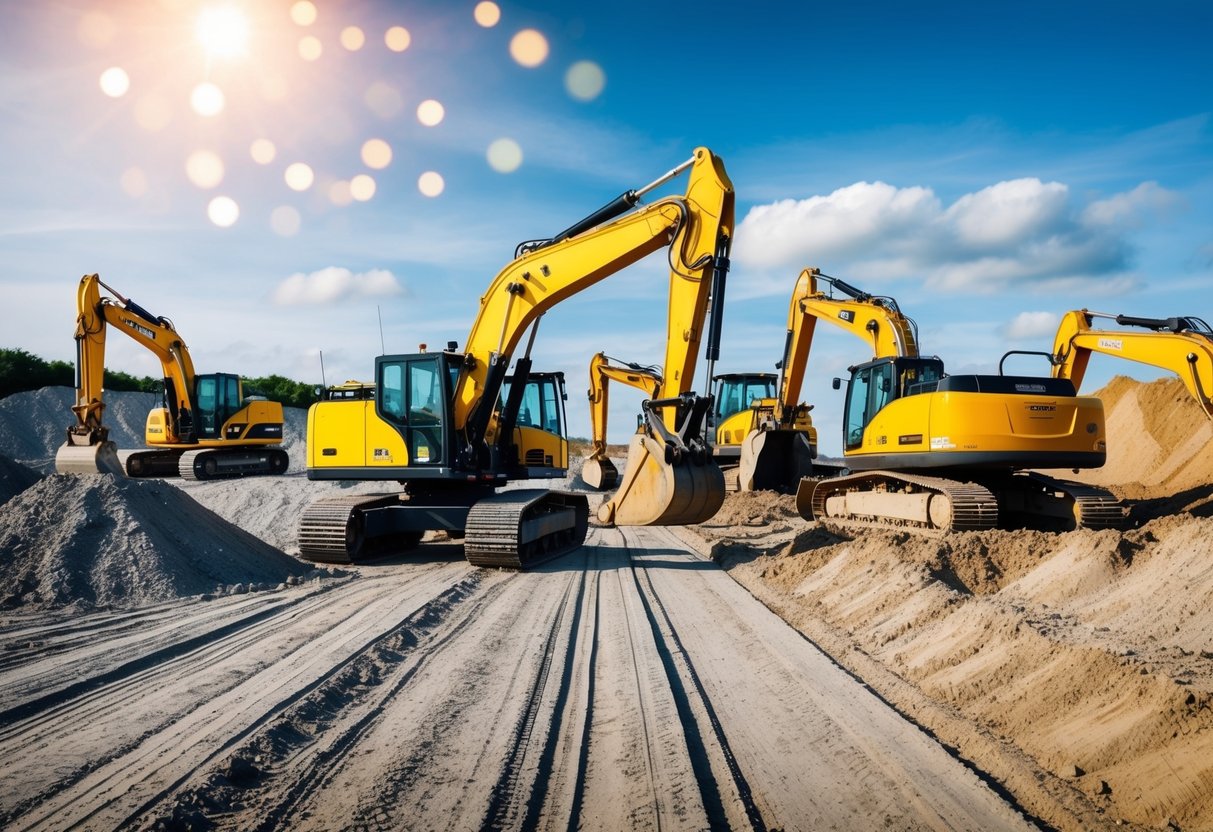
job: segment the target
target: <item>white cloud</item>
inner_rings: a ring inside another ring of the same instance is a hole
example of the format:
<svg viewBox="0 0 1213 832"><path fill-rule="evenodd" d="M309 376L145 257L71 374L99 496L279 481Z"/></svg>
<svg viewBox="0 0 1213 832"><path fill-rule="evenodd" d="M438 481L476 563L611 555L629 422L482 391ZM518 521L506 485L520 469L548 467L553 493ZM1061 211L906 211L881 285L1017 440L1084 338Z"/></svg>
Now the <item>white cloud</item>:
<svg viewBox="0 0 1213 832"><path fill-rule="evenodd" d="M1107 199L1093 202L1082 212L1082 220L1085 224L1093 226L1108 226L1139 227L1146 216L1153 214L1163 214L1183 203L1182 197L1178 194L1160 186L1154 180L1142 183L1130 191L1114 195Z"/></svg>
<svg viewBox="0 0 1213 832"><path fill-rule="evenodd" d="M283 306L327 304L355 298L392 296L402 294L404 290L397 279L390 271L375 269L362 273L354 273L344 267L329 267L307 274L297 272L281 282L274 291L272 299L275 304Z"/></svg>
<svg viewBox="0 0 1213 832"><path fill-rule="evenodd" d="M1128 268L1132 249L1126 232L1137 219L1179 204L1178 196L1150 182L1103 200L1080 206L1068 185L1032 178L1007 180L961 196L945 207L932 189L920 186L900 188L881 182L859 182L826 195L797 200L787 199L753 207L739 223L733 255L738 266L756 274L753 289L787 283L771 277L790 274L810 264L832 273L878 284L913 279L932 289L981 294L1020 290L1038 291L1059 284L1082 286L1103 293L1130 289L1138 282Z"/></svg>
<svg viewBox="0 0 1213 832"><path fill-rule="evenodd" d="M1001 182L972 194L962 196L946 210L942 219L954 232L959 242L978 249L987 249L1014 246L1040 232L1055 227L1065 211L1068 195L1066 186L1056 182L1044 183L1034 177Z"/></svg>
<svg viewBox="0 0 1213 832"><path fill-rule="evenodd" d="M1003 328L1002 333L1006 338L1014 340L1036 340L1052 336L1056 331L1060 318L1059 314L1043 311L1031 311L1020 313L1007 325Z"/></svg>

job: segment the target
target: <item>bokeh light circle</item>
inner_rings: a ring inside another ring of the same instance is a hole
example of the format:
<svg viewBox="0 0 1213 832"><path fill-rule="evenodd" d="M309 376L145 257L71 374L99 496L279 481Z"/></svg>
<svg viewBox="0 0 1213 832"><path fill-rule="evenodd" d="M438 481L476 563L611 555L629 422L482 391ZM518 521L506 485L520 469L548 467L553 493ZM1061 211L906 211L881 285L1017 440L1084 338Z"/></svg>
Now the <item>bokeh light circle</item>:
<svg viewBox="0 0 1213 832"><path fill-rule="evenodd" d="M216 188L223 180L225 171L223 160L214 152L209 150L199 150L190 154L186 161L186 172L188 180L197 187L204 189Z"/></svg>
<svg viewBox="0 0 1213 832"><path fill-rule="evenodd" d="M340 41L343 47L351 52L360 50L365 43L365 35L362 29L356 26L348 26L342 30L340 37Z"/></svg>
<svg viewBox="0 0 1213 832"><path fill-rule="evenodd" d="M349 190L351 197L355 200L362 202L369 201L374 195L376 191L376 182L372 177L366 174L360 174L353 177L349 183Z"/></svg>
<svg viewBox="0 0 1213 832"><path fill-rule="evenodd" d="M277 153L277 149L271 140L264 138L260 138L253 141L250 146L250 156L258 164L266 165L272 163L276 157Z"/></svg>
<svg viewBox="0 0 1213 832"><path fill-rule="evenodd" d="M287 237L295 236L300 231L302 218L298 210L291 206L277 206L271 213L270 224L273 231L280 236Z"/></svg>
<svg viewBox="0 0 1213 832"><path fill-rule="evenodd" d="M200 11L196 20L195 30L197 38L209 56L232 58L244 56L247 52L249 37L249 22L243 11L234 6L207 6Z"/></svg>
<svg viewBox="0 0 1213 832"><path fill-rule="evenodd" d="M145 196L148 190L148 183L146 175L142 169L136 166L125 169L120 178L120 184L124 192L129 196L135 198L139 198Z"/></svg>
<svg viewBox="0 0 1213 832"><path fill-rule="evenodd" d="M376 81L369 86L363 96L364 103L374 113L384 119L389 119L399 114L404 106L404 101L401 95L395 88L383 81Z"/></svg>
<svg viewBox="0 0 1213 832"><path fill-rule="evenodd" d="M335 206L342 207L348 206L352 203L353 199L350 182L346 180L338 180L330 185L328 192L328 196L330 200Z"/></svg>
<svg viewBox="0 0 1213 832"><path fill-rule="evenodd" d="M301 192L306 190L311 187L314 181L314 173L311 167L305 163L297 162L288 166L284 173L284 179L288 187L293 190Z"/></svg>
<svg viewBox="0 0 1213 832"><path fill-rule="evenodd" d="M211 82L204 82L195 86L191 94L191 108L199 115L206 117L214 117L223 111L226 101L224 94L220 88Z"/></svg>
<svg viewBox="0 0 1213 832"><path fill-rule="evenodd" d="M492 142L489 146L486 155L490 167L497 172L506 173L511 173L519 168L523 159L522 149L515 140L503 137Z"/></svg>
<svg viewBox="0 0 1213 832"><path fill-rule="evenodd" d="M172 120L172 109L169 103L161 96L155 93L151 93L140 97L135 103L134 110L134 117L137 124L142 128L150 132L158 132L166 128Z"/></svg>
<svg viewBox="0 0 1213 832"><path fill-rule="evenodd" d="M319 59L323 53L323 46L321 41L316 36L308 35L300 39L298 43L298 52L301 58L307 61L311 62Z"/></svg>
<svg viewBox="0 0 1213 832"><path fill-rule="evenodd" d="M408 49L411 43L411 35L407 29L401 26L393 26L386 31L385 36L385 44L392 52L402 52Z"/></svg>
<svg viewBox="0 0 1213 832"><path fill-rule="evenodd" d="M79 22L77 29L77 36L84 45L98 48L108 45L113 39L117 31L117 26L112 17L101 11L92 11L83 15Z"/></svg>
<svg viewBox="0 0 1213 832"><path fill-rule="evenodd" d="M442 122L445 116L445 108L439 101L432 99L428 99L421 102L417 108L417 117L419 122L423 125L429 127L435 126Z"/></svg>
<svg viewBox="0 0 1213 832"><path fill-rule="evenodd" d="M605 73L599 65L591 61L582 60L573 64L566 73L565 78L566 89L573 98L584 101L588 101L597 97L605 87Z"/></svg>
<svg viewBox="0 0 1213 832"><path fill-rule="evenodd" d="M421 194L427 197L437 197L444 191L445 185L443 178L439 173L432 171L422 173L418 180L418 188Z"/></svg>
<svg viewBox="0 0 1213 832"><path fill-rule="evenodd" d="M532 29L523 29L514 35L509 44L510 55L517 63L524 67L531 68L537 67L545 61L549 53L549 45L545 36L539 31Z"/></svg>
<svg viewBox="0 0 1213 832"><path fill-rule="evenodd" d="M393 156L391 146L384 140L376 138L365 142L361 149L361 159L367 167L377 170L385 168L390 164Z"/></svg>
<svg viewBox="0 0 1213 832"><path fill-rule="evenodd" d="M99 78L99 85L102 92L107 96L114 98L122 97L130 88L130 80L128 74L120 67L109 68L102 72Z"/></svg>
<svg viewBox="0 0 1213 832"><path fill-rule="evenodd" d="M316 21L318 14L316 6L308 0L300 0L291 6L290 11L290 16L293 22L300 26L309 26Z"/></svg>
<svg viewBox="0 0 1213 832"><path fill-rule="evenodd" d="M496 25L500 21L501 15L500 7L496 3L489 0L483 0L474 7L473 15L475 22L479 25L485 28L490 28Z"/></svg>
<svg viewBox="0 0 1213 832"><path fill-rule="evenodd" d="M225 196L217 196L209 202L207 208L207 215L211 222L218 227L225 228L232 226L239 219L239 206L232 198Z"/></svg>

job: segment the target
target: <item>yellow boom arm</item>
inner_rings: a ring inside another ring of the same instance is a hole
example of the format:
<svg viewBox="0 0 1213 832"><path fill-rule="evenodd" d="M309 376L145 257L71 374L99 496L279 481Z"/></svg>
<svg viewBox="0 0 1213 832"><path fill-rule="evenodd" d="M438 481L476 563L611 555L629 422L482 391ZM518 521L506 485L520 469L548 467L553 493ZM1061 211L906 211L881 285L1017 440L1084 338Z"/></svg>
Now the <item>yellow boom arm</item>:
<svg viewBox="0 0 1213 832"><path fill-rule="evenodd" d="M77 356L76 401L72 408L79 423L68 431L85 440L79 444L94 444L105 439L106 430L102 425L105 342L107 325L115 327L153 353L161 362L166 382L171 382L175 398L177 421L189 420L194 408L191 399L195 369L185 344L167 318L152 315L102 282L96 273L81 278L77 296L78 313L76 330ZM110 291L117 299L101 296L101 286ZM175 423L171 428L175 434L179 432Z"/></svg>
<svg viewBox="0 0 1213 832"><path fill-rule="evenodd" d="M592 450L591 457L602 458L606 456L609 390L609 381L620 382L641 390L650 398L656 398L663 379L656 368L627 365L611 364L609 358L600 351L592 357L589 370L590 384L588 395L590 407Z"/></svg>
<svg viewBox="0 0 1213 832"><path fill-rule="evenodd" d="M1076 390L1080 388L1092 353L1099 353L1139 362L1171 371L1177 375L1208 417L1213 417L1213 331L1199 318L1187 317L1152 319L1093 312L1084 309L1067 312L1063 317L1054 340L1054 377L1071 379ZM1147 330L1120 329L1096 330L1091 328L1095 318L1108 318L1119 324Z"/></svg>
<svg viewBox="0 0 1213 832"><path fill-rule="evenodd" d="M705 148L697 148L691 160L637 193L636 197L690 166L689 181L685 196L665 198L570 237L557 240L518 257L497 275L480 301L480 308L466 342L468 362L460 373L455 392L454 423L472 445L478 442L485 434L509 362L525 330L553 306L660 249L669 248L670 284L664 395L671 396L690 390L714 275L727 270L727 253L734 222L734 191L721 161ZM671 428L676 415L669 408L662 417Z"/></svg>

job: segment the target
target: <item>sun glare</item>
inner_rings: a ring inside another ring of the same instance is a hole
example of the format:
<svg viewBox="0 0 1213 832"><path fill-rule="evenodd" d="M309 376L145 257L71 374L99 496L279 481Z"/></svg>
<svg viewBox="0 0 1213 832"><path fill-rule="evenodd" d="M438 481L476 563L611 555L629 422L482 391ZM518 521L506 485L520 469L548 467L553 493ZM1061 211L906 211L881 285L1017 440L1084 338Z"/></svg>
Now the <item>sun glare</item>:
<svg viewBox="0 0 1213 832"><path fill-rule="evenodd" d="M217 196L208 203L207 214L212 223L219 227L224 228L232 226L237 220L239 216L239 206L232 198L225 196Z"/></svg>
<svg viewBox="0 0 1213 832"><path fill-rule="evenodd" d="M123 96L129 90L130 80L128 75L121 67L111 67L103 72L99 79L100 88L105 95L115 98Z"/></svg>
<svg viewBox="0 0 1213 832"><path fill-rule="evenodd" d="M249 35L249 21L241 10L233 6L215 6L203 8L197 17L196 28L197 37L210 57L235 58L243 57L247 54Z"/></svg>
<svg viewBox="0 0 1213 832"><path fill-rule="evenodd" d="M213 117L222 112L227 101L221 89L211 82L203 82L195 87L191 94L191 107L197 114L206 117Z"/></svg>

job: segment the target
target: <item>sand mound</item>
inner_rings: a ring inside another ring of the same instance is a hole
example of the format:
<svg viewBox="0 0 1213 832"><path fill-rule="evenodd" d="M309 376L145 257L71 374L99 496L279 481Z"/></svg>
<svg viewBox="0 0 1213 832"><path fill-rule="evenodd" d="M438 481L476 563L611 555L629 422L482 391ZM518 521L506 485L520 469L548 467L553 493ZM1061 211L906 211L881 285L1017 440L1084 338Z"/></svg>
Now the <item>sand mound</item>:
<svg viewBox="0 0 1213 832"><path fill-rule="evenodd" d="M54 454L64 440L66 428L76 420L70 409L74 399L74 390L64 387L49 387L34 391L22 392L0 399L0 446L10 457L43 474L54 473ZM121 451L146 447L144 429L148 412L153 408L160 406L160 398L156 394L135 392L106 392L104 422L110 430L110 437ZM289 472L305 471L306 409L284 407L284 437L282 446L290 456Z"/></svg>
<svg viewBox="0 0 1213 832"><path fill-rule="evenodd" d="M36 472L0 453L0 506L38 481L39 476Z"/></svg>
<svg viewBox="0 0 1213 832"><path fill-rule="evenodd" d="M222 519L173 486L154 480L128 480L105 475L51 475L0 506L0 606L43 608L69 605L131 607L207 593L247 590L250 585L269 588L311 569Z"/></svg>
<svg viewBox="0 0 1213 832"><path fill-rule="evenodd" d="M1213 423L1192 399L1178 378L1166 378L1145 384L1118 375L1105 387L1094 394L1104 401L1108 440L1108 458L1103 468L1081 473L1082 479L1100 485L1126 488L1126 495L1136 499L1150 499L1206 489L1213 484Z"/></svg>

